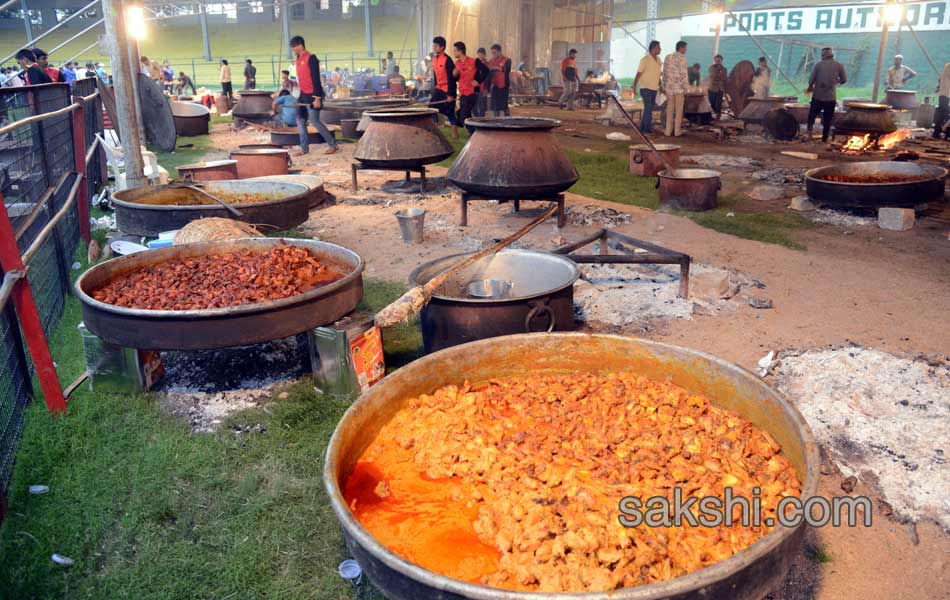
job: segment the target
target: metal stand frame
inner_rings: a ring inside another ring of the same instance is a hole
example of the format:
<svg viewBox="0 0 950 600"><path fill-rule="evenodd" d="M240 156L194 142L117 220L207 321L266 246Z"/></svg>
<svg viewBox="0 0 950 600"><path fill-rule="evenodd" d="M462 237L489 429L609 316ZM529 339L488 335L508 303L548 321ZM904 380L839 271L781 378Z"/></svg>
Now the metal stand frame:
<svg viewBox="0 0 950 600"><path fill-rule="evenodd" d="M355 162L351 164L352 174L352 191L358 191L358 184L357 175L358 171L367 170L405 172L405 181L410 181L411 177L411 173L415 172L420 174L420 188L423 193L426 192L426 171L425 166L413 167L406 168L400 167L391 167L369 166Z"/></svg>
<svg viewBox="0 0 950 600"><path fill-rule="evenodd" d="M574 243L555 249L553 253L565 255L576 263L597 264L678 264L680 268L680 285L678 296L687 299L689 290L689 274L691 259L689 255L640 240L606 229L601 230ZM582 248L597 241L600 243L600 255L573 254L574 251ZM609 243L614 242L615 248L629 253L622 255L609 255ZM647 251L640 253L631 252L626 246Z"/></svg>
<svg viewBox="0 0 950 600"><path fill-rule="evenodd" d="M520 203L523 201L548 202L556 202L558 206L557 217L557 228L562 228L566 225L565 198L563 194L558 194L551 198L508 199L500 198L494 198L467 192L462 192L460 202L460 226L464 227L468 225L468 202L476 200L496 200L500 202L513 201L513 212L516 213L520 211Z"/></svg>

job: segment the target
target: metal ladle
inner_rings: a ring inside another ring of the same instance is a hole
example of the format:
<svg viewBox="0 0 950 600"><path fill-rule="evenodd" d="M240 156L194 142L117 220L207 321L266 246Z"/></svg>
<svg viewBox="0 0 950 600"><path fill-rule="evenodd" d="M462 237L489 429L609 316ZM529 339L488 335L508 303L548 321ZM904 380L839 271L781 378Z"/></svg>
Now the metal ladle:
<svg viewBox="0 0 950 600"><path fill-rule="evenodd" d="M677 170L667 160L655 147L651 141L642 133L637 125L630 116L622 105L619 99L615 96L608 93L608 97L614 100L623 115L629 122L643 143L648 146L653 153L657 156L664 165L671 176L676 177Z"/></svg>
<svg viewBox="0 0 950 600"><path fill-rule="evenodd" d="M238 217L243 217L243 212L237 209L216 196L194 185L186 184L181 184L179 187L196 191L210 198L220 204L235 216Z"/></svg>

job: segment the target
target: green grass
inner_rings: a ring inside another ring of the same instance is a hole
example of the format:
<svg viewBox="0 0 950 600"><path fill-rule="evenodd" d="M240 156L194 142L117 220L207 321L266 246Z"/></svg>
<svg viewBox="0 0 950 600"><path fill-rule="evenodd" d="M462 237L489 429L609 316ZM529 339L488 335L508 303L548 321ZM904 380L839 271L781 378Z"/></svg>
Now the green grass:
<svg viewBox="0 0 950 600"><path fill-rule="evenodd" d="M808 544L804 550L805 556L809 559L819 564L826 564L832 562L832 557L823 546L812 545Z"/></svg>
<svg viewBox="0 0 950 600"><path fill-rule="evenodd" d="M814 224L795 213L788 212L780 213L749 213L737 212L733 209L737 200L728 196L720 198L719 208L711 211L695 213L684 212L678 213L688 217L701 226L723 233L742 238L780 245L797 250L806 250L805 246L794 239L794 232L814 228ZM728 216L731 212L734 216Z"/></svg>
<svg viewBox="0 0 950 600"><path fill-rule="evenodd" d="M604 200L651 209L656 209L658 205L658 194L656 188L656 178L634 176L629 173L629 161L627 144L623 143L608 152L583 152L568 150L568 155L581 177L569 191L581 195L600 200Z"/></svg>
<svg viewBox="0 0 950 600"><path fill-rule="evenodd" d="M254 410L234 416L230 424L264 424L267 432L237 437L226 428L215 434L191 434L185 422L163 414L152 396L93 393L83 386L73 394L66 417L50 417L41 400L29 407L10 492L10 511L0 530L0 588L8 598L293 598L355 598L352 588L336 574L337 564L348 556L320 482L323 454L330 435L348 403L318 396L307 381L287 386L288 398L274 401L267 412ZM70 297L63 319L50 341L63 385L85 369L76 325L81 318L77 301ZM418 354L421 343L417 328L409 325L385 332L387 352L394 364ZM363 309L377 310L404 291L398 284L367 280ZM53 552L75 559L75 565L65 569L50 561ZM27 486L37 483L50 485L50 494L29 496ZM85 265L85 249L76 258ZM371 591L361 597L379 597Z"/></svg>
<svg viewBox="0 0 950 600"><path fill-rule="evenodd" d="M180 177L177 168L182 165L190 164L202 161L208 153L216 150L209 135L201 136L178 137L175 152L155 152L160 165L168 170L170 179L176 179ZM233 119L229 116L211 115L211 127L222 124L230 124Z"/></svg>

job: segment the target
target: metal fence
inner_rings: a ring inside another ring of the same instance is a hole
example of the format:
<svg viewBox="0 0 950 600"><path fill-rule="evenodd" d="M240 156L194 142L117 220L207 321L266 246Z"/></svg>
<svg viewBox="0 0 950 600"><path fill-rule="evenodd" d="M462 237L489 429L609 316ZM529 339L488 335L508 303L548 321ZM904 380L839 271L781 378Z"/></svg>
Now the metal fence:
<svg viewBox="0 0 950 600"><path fill-rule="evenodd" d="M96 87L93 79L71 91L65 83L0 89L0 188L18 249L28 266L27 276L43 331L49 336L62 316L70 286L70 274L75 250L80 238L80 201L86 202L100 187L105 172L93 146L95 133L102 129L102 105L98 96L91 96ZM0 506L6 495L17 446L22 431L24 411L34 395L31 381L34 369L13 303L7 301L0 310L0 466ZM81 145L74 145L74 131L77 126L74 113L63 110L73 103L72 93L86 93L82 120L83 138ZM77 152L80 148L93 157L87 171L86 194L77 195ZM78 199L57 223L55 217L74 196ZM62 111L45 119L26 122L30 117ZM51 223L55 223L47 234L43 233ZM31 248L44 234L44 238L35 248Z"/></svg>
<svg viewBox="0 0 950 600"><path fill-rule="evenodd" d="M294 61L282 55L264 55L228 56L216 57L209 61L199 58L168 58L169 65L176 73L183 72L189 75L197 86L204 86L214 91L220 87L220 59L228 59L231 68L233 85L237 90L243 86L243 71L246 59L250 59L257 70L256 78L257 88L274 89L279 85L281 70L288 70L294 74ZM352 75L363 69L369 69L379 73L383 72L381 60L386 56L386 51L370 56L364 53L350 52L330 52L317 55L324 70L347 69ZM404 77L411 80L415 75L416 57L414 51L406 50L401 57L399 52L394 51L394 59Z"/></svg>

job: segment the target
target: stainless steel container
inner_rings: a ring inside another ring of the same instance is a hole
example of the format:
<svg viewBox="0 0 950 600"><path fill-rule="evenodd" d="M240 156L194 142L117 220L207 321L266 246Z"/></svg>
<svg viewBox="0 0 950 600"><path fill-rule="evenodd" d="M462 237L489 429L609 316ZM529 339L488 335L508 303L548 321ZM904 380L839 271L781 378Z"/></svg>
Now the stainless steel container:
<svg viewBox="0 0 950 600"><path fill-rule="evenodd" d="M753 374L708 354L655 342L617 336L559 333L542 335L518 335L470 343L430 355L399 369L367 392L346 413L329 441L322 478L333 510L341 524L348 549L377 588L392 600L663 600L759 600L779 586L793 560L799 555L806 526L778 527L751 546L707 568L663 582L600 593L520 593L457 580L427 570L403 559L376 540L353 516L342 494L342 486L358 459L382 428L410 399L450 384L479 383L490 379L548 373L635 371L656 380L668 380L692 392L705 394L715 405L734 411L770 433L782 447L782 452L795 468L802 483L802 502L817 494L820 461L818 447L805 420L785 398Z"/></svg>

